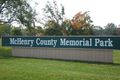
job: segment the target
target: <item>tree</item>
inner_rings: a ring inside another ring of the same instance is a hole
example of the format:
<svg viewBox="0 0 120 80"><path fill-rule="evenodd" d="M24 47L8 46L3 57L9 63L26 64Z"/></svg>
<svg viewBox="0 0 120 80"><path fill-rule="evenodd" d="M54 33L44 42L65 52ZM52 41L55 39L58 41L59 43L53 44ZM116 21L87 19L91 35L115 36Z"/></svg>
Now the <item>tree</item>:
<svg viewBox="0 0 120 80"><path fill-rule="evenodd" d="M119 35L120 35L120 25L118 25L118 28L116 30L116 34Z"/></svg>
<svg viewBox="0 0 120 80"><path fill-rule="evenodd" d="M91 27L93 25L89 24L93 21L90 19L89 13L88 15L88 12L83 13L83 14L80 12L75 15L72 20L66 19L65 20L64 14L65 16L64 10L64 6L61 5L61 12L60 10L59 12L60 9L58 9L58 6L56 1L53 1L53 5L48 1L45 8L43 8L43 10L45 14L43 19L45 22L45 24L43 24L45 28L50 28L45 30L45 34L47 35L51 34L49 35L63 35L61 34L70 35L90 35L92 30Z"/></svg>
<svg viewBox="0 0 120 80"><path fill-rule="evenodd" d="M52 35L50 34L57 35L61 35L61 31L63 26L62 24L64 19L65 12L64 14L64 6L61 5L61 11L59 11L58 6L56 1L53 1L53 5L48 1L45 7L44 9L43 7L44 16L43 20L45 21L45 24L43 24L45 28L49 28L51 29L46 29L45 32L46 30L45 34L49 35L48 32L50 30L51 33L49 34Z"/></svg>
<svg viewBox="0 0 120 80"><path fill-rule="evenodd" d="M36 16L35 18L36 14L37 15L35 10L30 6L27 0L0 0L0 16L1 14L0 18L0 22L5 23L13 23L11 22L16 21L20 23L21 24L22 24L27 27L30 32L31 32L31 30L32 28L30 27L35 27Z"/></svg>
<svg viewBox="0 0 120 80"><path fill-rule="evenodd" d="M0 29L0 35L5 35L6 34L5 31L5 26L2 26L1 24Z"/></svg>
<svg viewBox="0 0 120 80"><path fill-rule="evenodd" d="M31 27L31 29L30 27L31 31L29 31L29 28L26 28L25 30L27 35L35 36L37 34L37 30L36 27Z"/></svg>
<svg viewBox="0 0 120 80"><path fill-rule="evenodd" d="M12 35L22 35L21 28L22 27L14 27L11 31Z"/></svg>
<svg viewBox="0 0 120 80"><path fill-rule="evenodd" d="M48 36L48 35L53 36L59 35L60 34L60 30L51 28L47 28L47 30L46 28L44 34Z"/></svg>
<svg viewBox="0 0 120 80"><path fill-rule="evenodd" d="M113 23L109 23L105 26L105 30L104 34L107 35L115 35L116 33L117 26Z"/></svg>
<svg viewBox="0 0 120 80"><path fill-rule="evenodd" d="M44 31L42 27L40 26L36 26L37 28L37 33L44 33Z"/></svg>
<svg viewBox="0 0 120 80"><path fill-rule="evenodd" d="M116 33L118 35L120 35L120 28L117 28Z"/></svg>
<svg viewBox="0 0 120 80"><path fill-rule="evenodd" d="M43 7L44 16L43 20L47 22L49 21L53 21L58 24L61 24L63 21L65 13L64 12L64 6L61 5L61 11L59 11L58 5L56 1L54 0L53 1L53 5L48 1L45 7L44 9ZM47 27L49 26L44 26Z"/></svg>
<svg viewBox="0 0 120 80"><path fill-rule="evenodd" d="M71 33L69 34L74 35L90 35L92 30L91 28L92 24L91 26L92 20L91 20L89 15L88 12L82 13L80 12L76 14L75 17L74 16L70 23L72 24L70 28L71 28Z"/></svg>
<svg viewBox="0 0 120 80"><path fill-rule="evenodd" d="M104 35L104 29L100 26L93 26L92 31L92 35Z"/></svg>
<svg viewBox="0 0 120 80"><path fill-rule="evenodd" d="M76 33L76 31L74 31L74 28L72 24L72 20L67 19L63 21L62 26L62 33L66 35L71 35Z"/></svg>
<svg viewBox="0 0 120 80"><path fill-rule="evenodd" d="M10 35L11 34L10 31L12 29L12 25L8 23L6 24L0 25L0 34L3 35Z"/></svg>
<svg viewBox="0 0 120 80"><path fill-rule="evenodd" d="M61 35L61 30L60 25L54 22L53 22L52 26L50 25L51 26L47 26L50 28L46 28L44 34L47 35L51 35L52 37L52 35L56 36Z"/></svg>

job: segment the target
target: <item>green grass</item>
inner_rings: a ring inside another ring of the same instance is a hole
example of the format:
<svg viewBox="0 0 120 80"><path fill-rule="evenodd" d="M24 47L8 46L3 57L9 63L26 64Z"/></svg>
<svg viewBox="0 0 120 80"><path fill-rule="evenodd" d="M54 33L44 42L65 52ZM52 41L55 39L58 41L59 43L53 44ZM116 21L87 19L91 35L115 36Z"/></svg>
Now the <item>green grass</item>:
<svg viewBox="0 0 120 80"><path fill-rule="evenodd" d="M114 59L113 57L114 62L112 63L98 63L90 62L74 61L60 60L44 59L26 58L12 57L11 54L11 49L13 48L7 47L1 47L0 45L0 80L35 80L120 80L120 51L114 51L114 55L113 53ZM1 44L1 40L0 38L0 42Z"/></svg>

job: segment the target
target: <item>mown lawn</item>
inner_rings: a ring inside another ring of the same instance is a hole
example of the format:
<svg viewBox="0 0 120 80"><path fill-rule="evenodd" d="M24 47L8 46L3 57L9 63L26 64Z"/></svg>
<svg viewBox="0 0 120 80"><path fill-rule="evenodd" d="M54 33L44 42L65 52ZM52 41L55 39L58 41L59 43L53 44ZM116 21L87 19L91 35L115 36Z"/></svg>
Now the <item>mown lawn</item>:
<svg viewBox="0 0 120 80"><path fill-rule="evenodd" d="M114 59L113 57L114 62L110 64L111 63L100 63L88 62L76 61L58 60L44 59L26 58L12 57L11 54L11 49L13 48L7 47L2 47L0 46L0 80L27 80L25 79L32 80L120 80L120 51L114 51L114 55L113 53ZM1 38L0 40L0 44L1 46Z"/></svg>

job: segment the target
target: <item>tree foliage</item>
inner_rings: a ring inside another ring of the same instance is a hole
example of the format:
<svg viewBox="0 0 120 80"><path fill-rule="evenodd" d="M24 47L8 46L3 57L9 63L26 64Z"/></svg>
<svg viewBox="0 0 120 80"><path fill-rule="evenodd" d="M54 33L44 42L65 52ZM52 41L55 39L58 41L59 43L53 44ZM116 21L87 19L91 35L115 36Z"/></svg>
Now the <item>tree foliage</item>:
<svg viewBox="0 0 120 80"><path fill-rule="evenodd" d="M93 26L92 31L92 35L104 35L104 29L100 26Z"/></svg>
<svg viewBox="0 0 120 80"><path fill-rule="evenodd" d="M21 28L22 27L14 27L11 31L12 35L22 35Z"/></svg>
<svg viewBox="0 0 120 80"><path fill-rule="evenodd" d="M92 31L92 26L91 28L92 25L91 24L92 20L91 20L89 15L88 12L82 13L80 12L78 13L74 16L72 20L67 19L64 21L63 21L62 25L63 23L63 33L67 33L69 35L90 35Z"/></svg>
<svg viewBox="0 0 120 80"><path fill-rule="evenodd" d="M37 27L36 32L37 30L37 35L35 36L43 36L44 34L44 29L40 26L35 26Z"/></svg>
<svg viewBox="0 0 120 80"><path fill-rule="evenodd" d="M83 13L83 14L80 12L75 15L72 20L66 19L64 15L65 15L64 6L61 5L61 10L61 11L59 11L60 9L59 9L56 1L53 1L53 5L48 1L45 7L44 9L43 7L43 10L45 14L43 19L45 22L44 27L46 28L45 33L47 35L64 35L62 34L67 35L90 35L92 30L91 28L91 24L92 20L91 20L89 15L88 12Z"/></svg>
<svg viewBox="0 0 120 80"><path fill-rule="evenodd" d="M1 14L0 18L0 22L5 23L13 23L11 22L16 21L20 23L21 24L22 24L27 27L30 32L31 32L31 27L34 27L35 25L36 17L35 16L37 15L35 10L30 6L27 0L0 0L0 16Z"/></svg>
<svg viewBox="0 0 120 80"><path fill-rule="evenodd" d="M57 2L54 0L53 1L53 6L52 4L52 3L51 3L48 1L45 7L44 9L43 7L44 16L43 20L47 22L50 21L52 21L58 24L61 24L64 18L65 13L64 10L64 6L61 5L61 11L59 10ZM46 23L46 27L50 24L47 25Z"/></svg>
<svg viewBox="0 0 120 80"><path fill-rule="evenodd" d="M81 13L83 12L79 12L79 14L78 12L72 20L72 22L73 30L72 28L73 32L71 32L71 35L90 35L91 33L91 28L92 24L91 26L92 21L88 13L89 12Z"/></svg>
<svg viewBox="0 0 120 80"><path fill-rule="evenodd" d="M118 35L120 35L120 28L117 28L116 33Z"/></svg>
<svg viewBox="0 0 120 80"><path fill-rule="evenodd" d="M105 26L105 30L104 34L107 35L115 35L116 33L117 26L113 23L109 23Z"/></svg>
<svg viewBox="0 0 120 80"><path fill-rule="evenodd" d="M0 25L0 34L3 35L11 35L10 30L11 32L12 26L12 25L8 23L6 24Z"/></svg>
<svg viewBox="0 0 120 80"><path fill-rule="evenodd" d="M43 33L44 31L42 27L40 26L36 26L37 28L37 33Z"/></svg>
<svg viewBox="0 0 120 80"><path fill-rule="evenodd" d="M25 31L27 35L31 36L35 36L37 33L37 31L36 26L34 27L29 28L32 30L30 32L28 27L27 29L26 27Z"/></svg>
<svg viewBox="0 0 120 80"><path fill-rule="evenodd" d="M61 31L63 26L62 25L64 18L65 13L64 10L64 6L61 5L61 11L58 7L57 2L53 0L53 4L48 1L45 7L44 9L43 7L44 16L43 20L45 21L44 27L46 28L50 28L49 29L45 29L45 34L48 35L61 35L62 34Z"/></svg>

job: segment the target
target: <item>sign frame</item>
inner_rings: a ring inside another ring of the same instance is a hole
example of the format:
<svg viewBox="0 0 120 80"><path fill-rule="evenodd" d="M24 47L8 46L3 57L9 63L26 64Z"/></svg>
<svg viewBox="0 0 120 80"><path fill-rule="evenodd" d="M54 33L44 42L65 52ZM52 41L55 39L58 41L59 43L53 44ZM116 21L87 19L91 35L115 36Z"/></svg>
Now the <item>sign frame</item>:
<svg viewBox="0 0 120 80"><path fill-rule="evenodd" d="M20 46L3 46L3 45L2 41L3 43L2 39L5 37L9 37L7 38L14 37L16 38L19 37L25 38L28 37L39 38L37 37L42 38L40 37L44 38L48 37L55 38L60 38L58 37L65 38L74 38L72 37L77 38L93 38L91 39L98 37L96 38L100 37L99 38L110 38L108 37L113 38L120 38L120 36L2 36L1 39L1 46L4 47L22 47ZM31 47L34 48L59 48L72 49L70 48L75 49L90 49L94 50L92 49L97 50L120 50L120 48L118 49L108 49L104 48L106 49L102 48L80 48L74 47L76 48L72 47L74 48L70 47ZM108 39L109 43L111 41ZM25 47L24 45L23 47ZM96 40L97 42L97 39Z"/></svg>

